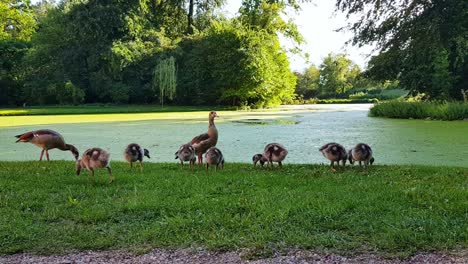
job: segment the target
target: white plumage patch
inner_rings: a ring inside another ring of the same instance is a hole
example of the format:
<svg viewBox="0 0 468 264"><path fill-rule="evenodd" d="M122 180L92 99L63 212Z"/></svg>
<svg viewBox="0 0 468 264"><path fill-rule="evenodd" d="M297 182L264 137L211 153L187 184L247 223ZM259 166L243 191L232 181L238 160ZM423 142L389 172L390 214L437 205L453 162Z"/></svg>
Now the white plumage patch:
<svg viewBox="0 0 468 264"><path fill-rule="evenodd" d="M275 145L274 150L277 151L278 149L277 145L276 147Z"/></svg>

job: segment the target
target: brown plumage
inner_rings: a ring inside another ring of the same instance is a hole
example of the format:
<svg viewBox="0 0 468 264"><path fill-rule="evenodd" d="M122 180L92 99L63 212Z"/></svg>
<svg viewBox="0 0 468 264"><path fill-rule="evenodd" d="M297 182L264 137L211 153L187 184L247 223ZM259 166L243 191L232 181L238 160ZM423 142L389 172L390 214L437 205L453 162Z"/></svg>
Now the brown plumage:
<svg viewBox="0 0 468 264"><path fill-rule="evenodd" d="M195 150L193 146L189 144L185 144L181 146L177 152L175 152L175 159L179 159L181 163L182 167L184 161L189 161L190 167L193 167L195 163L196 158L195 155Z"/></svg>
<svg viewBox="0 0 468 264"><path fill-rule="evenodd" d="M325 145L320 148L319 151L322 152L323 156L330 160L331 161L331 165L332 169L334 166L334 162L337 162L337 166L341 160L344 167L346 162L348 155L345 148L341 145L337 143L332 142Z"/></svg>
<svg viewBox="0 0 468 264"><path fill-rule="evenodd" d="M253 164L254 166L254 168L259 161L262 168L267 161L268 163L268 159L263 156L263 154L255 154L252 158Z"/></svg>
<svg viewBox="0 0 468 264"><path fill-rule="evenodd" d="M40 161L42 160L44 152L46 153L46 157L49 162L49 155L48 150L56 148L65 151L71 151L74 156L76 161L78 159L79 155L77 148L72 145L66 144L62 135L55 131L47 129L43 129L41 130L37 130L14 136L19 139L15 142L28 142L34 144L42 149L40 157Z"/></svg>
<svg viewBox="0 0 468 264"><path fill-rule="evenodd" d="M373 164L374 161L373 154L372 150L370 146L364 143L360 143L350 150L348 155L351 155L348 158L352 165L353 163L354 165L354 161L358 161L360 166L362 166L362 162L364 162L364 166L367 168L369 164Z"/></svg>
<svg viewBox="0 0 468 264"><path fill-rule="evenodd" d="M219 149L215 147L211 147L206 153L205 155L206 163L206 168L208 169L210 165L214 165L215 166L215 170L217 170L218 167L221 167L221 169L224 169L224 158L222 153Z"/></svg>
<svg viewBox="0 0 468 264"><path fill-rule="evenodd" d="M109 183L112 183L114 179L110 165L110 154L106 151L100 148L90 148L83 153L82 158L76 161L76 175L80 175L82 168L89 170L93 178L93 181L95 181L94 170L100 168L106 168L109 174L110 179Z"/></svg>
<svg viewBox="0 0 468 264"><path fill-rule="evenodd" d="M140 172L142 172L143 168L143 160L144 156L150 158L149 152L148 150L143 148L139 145L135 143L131 143L133 144L129 144L125 149L124 154L125 161L126 160L130 163L130 167L133 168L133 162L134 162L138 161L140 165Z"/></svg>
<svg viewBox="0 0 468 264"><path fill-rule="evenodd" d="M273 166L273 162L277 162L280 168L281 166L282 168L282 162L286 157L288 153L287 149L281 144L277 143L270 143L265 146L263 156L271 166Z"/></svg>
<svg viewBox="0 0 468 264"><path fill-rule="evenodd" d="M190 143L194 148L195 149L195 153L198 157L198 163L200 166L203 162L203 154L210 148L216 146L218 139L218 132L214 123L214 119L218 116L216 112L212 111L209 115L209 123L208 132L204 134L202 134L193 138Z"/></svg>

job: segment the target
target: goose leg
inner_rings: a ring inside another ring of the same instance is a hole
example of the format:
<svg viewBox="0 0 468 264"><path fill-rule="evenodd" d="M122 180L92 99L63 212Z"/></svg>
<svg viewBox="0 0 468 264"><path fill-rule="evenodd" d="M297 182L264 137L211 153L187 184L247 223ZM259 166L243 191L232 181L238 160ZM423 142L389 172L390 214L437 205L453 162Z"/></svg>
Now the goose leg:
<svg viewBox="0 0 468 264"><path fill-rule="evenodd" d="M282 162L278 162L279 167L282 168Z"/></svg>
<svg viewBox="0 0 468 264"><path fill-rule="evenodd" d="M198 155L198 164L201 165L203 164L203 157L202 156L203 154L202 153Z"/></svg>
<svg viewBox="0 0 468 264"><path fill-rule="evenodd" d="M109 184L113 182L114 181L114 177L112 175L112 171L110 167L106 167L108 171L109 175L109 180L110 178L109 183Z"/></svg>
<svg viewBox="0 0 468 264"><path fill-rule="evenodd" d="M140 163L140 172L144 171L143 170L143 166L142 161L138 162Z"/></svg>
<svg viewBox="0 0 468 264"><path fill-rule="evenodd" d="M130 167L132 170L133 166L133 162L130 161Z"/></svg>
<svg viewBox="0 0 468 264"><path fill-rule="evenodd" d="M93 184L95 183L95 178L94 169L93 168L89 168L92 178Z"/></svg>
<svg viewBox="0 0 468 264"><path fill-rule="evenodd" d="M40 160L38 161L42 161L43 155L45 150L43 149L42 149L40 157Z"/></svg>
<svg viewBox="0 0 468 264"><path fill-rule="evenodd" d="M47 161L50 161L49 156L48 150L45 150Z"/></svg>

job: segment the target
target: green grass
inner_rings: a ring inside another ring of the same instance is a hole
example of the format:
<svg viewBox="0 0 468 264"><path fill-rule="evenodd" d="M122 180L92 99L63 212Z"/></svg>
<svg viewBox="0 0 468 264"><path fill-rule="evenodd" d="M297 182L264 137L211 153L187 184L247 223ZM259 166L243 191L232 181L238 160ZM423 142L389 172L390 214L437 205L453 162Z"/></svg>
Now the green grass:
<svg viewBox="0 0 468 264"><path fill-rule="evenodd" d="M0 116L14 116L37 115L62 115L85 114L101 114L134 113L145 113L188 112L199 111L222 110L226 110L231 109L226 107L191 106L166 106L163 108L159 105L82 105L80 106L43 106L19 108L6 108L0 109Z"/></svg>
<svg viewBox="0 0 468 264"><path fill-rule="evenodd" d="M468 118L468 103L450 102L443 103L433 102L413 102L391 101L377 104L370 109L369 115L376 117L401 118L406 119L424 119L447 120L462 120Z"/></svg>
<svg viewBox="0 0 468 264"><path fill-rule="evenodd" d="M141 252L157 247L170 248L201 246L213 250L232 250L243 248L251 250L253 256L264 256L276 251L298 248L347 254L372 251L391 256L406 256L418 251L439 251L468 246L468 168L415 166L376 166L367 171L349 167L343 172L331 172L327 166L315 165L287 165L281 170L255 169L249 164L227 164L225 171L207 171L201 168L194 169L181 168L176 164L146 164L143 175L136 171L130 172L127 163L112 162L116 182L109 185L106 170L100 170L95 185L87 178L87 171L79 177L74 175L74 163L65 161L48 162L0 162L0 254L23 252L47 254L79 250L125 249Z"/></svg>

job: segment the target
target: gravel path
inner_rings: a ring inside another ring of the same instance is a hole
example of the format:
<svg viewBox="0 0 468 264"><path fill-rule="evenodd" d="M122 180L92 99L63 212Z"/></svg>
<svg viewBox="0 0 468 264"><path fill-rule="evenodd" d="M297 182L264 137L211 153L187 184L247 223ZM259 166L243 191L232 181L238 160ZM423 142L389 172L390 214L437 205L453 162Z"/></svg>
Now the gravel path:
<svg viewBox="0 0 468 264"><path fill-rule="evenodd" d="M298 251L292 252L285 256L277 256L270 258L254 260L246 260L241 252L225 252L221 253L206 251L196 251L188 249L181 249L179 250L155 250L143 255L135 255L131 253L120 251L88 251L64 255L40 256L25 254L18 254L0 257L0 263L8 264L19 263L49 263L56 264L75 263L73 264L102 263L198 263L202 264L221 263L253 263L257 264L278 263L287 264L302 263L383 263L387 264L402 263L454 263L459 264L464 263L468 263L468 250L454 251L447 254L437 253L418 254L410 258L404 260L396 259L387 259L374 255L360 255L352 257L348 257L332 254L318 254L308 251Z"/></svg>

